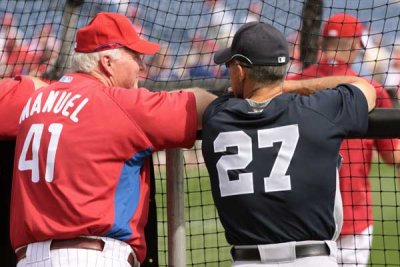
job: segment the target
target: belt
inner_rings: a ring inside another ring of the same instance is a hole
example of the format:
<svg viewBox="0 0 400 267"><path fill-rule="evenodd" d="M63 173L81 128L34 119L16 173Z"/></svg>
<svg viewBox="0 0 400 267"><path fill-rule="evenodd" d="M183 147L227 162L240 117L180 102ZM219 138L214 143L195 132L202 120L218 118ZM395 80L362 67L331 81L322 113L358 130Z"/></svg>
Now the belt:
<svg viewBox="0 0 400 267"><path fill-rule="evenodd" d="M299 258L315 256L326 256L330 255L330 251L329 247L325 244L309 244L305 245L295 245L296 258ZM253 248L242 248L232 247L231 251L232 257L234 261L260 261L261 259L258 248L257 247Z"/></svg>
<svg viewBox="0 0 400 267"><path fill-rule="evenodd" d="M89 249L93 250L102 251L104 247L104 241L100 239L96 239L85 237L77 237L79 238L60 240L52 240L50 246L50 250L59 249L73 248L82 249ZM27 245L19 249L16 253L17 262L26 257ZM134 255L130 253L127 260L130 265L134 267L136 262Z"/></svg>

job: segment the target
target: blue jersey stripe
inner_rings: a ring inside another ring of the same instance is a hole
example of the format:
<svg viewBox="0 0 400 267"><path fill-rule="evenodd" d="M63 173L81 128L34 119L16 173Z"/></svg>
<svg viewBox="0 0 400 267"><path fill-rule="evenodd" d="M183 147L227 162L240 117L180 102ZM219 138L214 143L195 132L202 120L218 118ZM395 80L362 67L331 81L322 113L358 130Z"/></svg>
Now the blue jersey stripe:
<svg viewBox="0 0 400 267"><path fill-rule="evenodd" d="M131 219L134 215L136 211L140 196L140 171L144 163L145 158L151 154L151 149L147 149L136 154L131 158L125 162L121 172L116 190L115 199L115 220L113 225L109 232L107 232L106 236L121 240L128 240L132 234L132 230L129 225Z"/></svg>

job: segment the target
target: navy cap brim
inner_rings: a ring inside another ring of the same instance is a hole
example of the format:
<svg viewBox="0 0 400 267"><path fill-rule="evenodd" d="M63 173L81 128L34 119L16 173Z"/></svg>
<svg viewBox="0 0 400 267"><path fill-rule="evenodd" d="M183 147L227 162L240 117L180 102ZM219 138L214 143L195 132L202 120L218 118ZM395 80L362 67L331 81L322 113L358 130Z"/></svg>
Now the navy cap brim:
<svg viewBox="0 0 400 267"><path fill-rule="evenodd" d="M215 51L214 58L214 62L217 64L222 64L228 62L232 57L231 48L229 47L230 48L223 49L216 52Z"/></svg>

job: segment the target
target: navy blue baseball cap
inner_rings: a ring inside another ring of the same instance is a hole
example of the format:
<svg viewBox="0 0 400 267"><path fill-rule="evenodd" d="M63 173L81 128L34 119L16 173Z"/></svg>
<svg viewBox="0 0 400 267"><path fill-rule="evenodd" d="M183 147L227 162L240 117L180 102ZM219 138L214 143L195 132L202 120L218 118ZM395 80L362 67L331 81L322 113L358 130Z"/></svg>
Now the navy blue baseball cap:
<svg viewBox="0 0 400 267"><path fill-rule="evenodd" d="M217 51L214 56L214 62L217 64L222 64L234 59L236 59L247 64L254 65L277 66L286 64L290 61L289 53L288 42L282 33L271 25L260 22L250 22L245 24L235 33L231 47Z"/></svg>

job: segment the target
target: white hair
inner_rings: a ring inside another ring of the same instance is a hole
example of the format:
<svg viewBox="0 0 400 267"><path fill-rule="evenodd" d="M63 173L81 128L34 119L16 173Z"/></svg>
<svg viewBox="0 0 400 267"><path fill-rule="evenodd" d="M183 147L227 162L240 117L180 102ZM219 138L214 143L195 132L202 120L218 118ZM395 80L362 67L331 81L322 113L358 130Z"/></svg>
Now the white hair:
<svg viewBox="0 0 400 267"><path fill-rule="evenodd" d="M107 55L115 59L116 59L120 58L121 54L121 49L124 49L122 48L116 48L118 49L113 49L97 52L89 53L85 53L75 52L72 57L71 62L71 67L73 72L77 72L90 73L93 69L97 67L100 59L102 55Z"/></svg>

